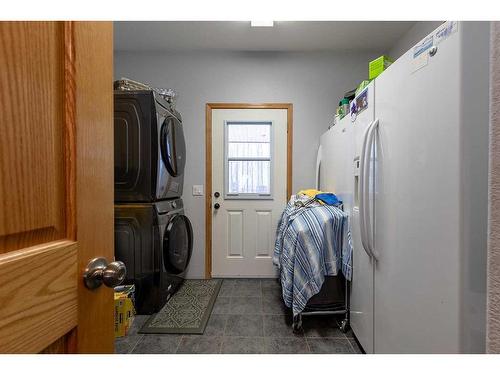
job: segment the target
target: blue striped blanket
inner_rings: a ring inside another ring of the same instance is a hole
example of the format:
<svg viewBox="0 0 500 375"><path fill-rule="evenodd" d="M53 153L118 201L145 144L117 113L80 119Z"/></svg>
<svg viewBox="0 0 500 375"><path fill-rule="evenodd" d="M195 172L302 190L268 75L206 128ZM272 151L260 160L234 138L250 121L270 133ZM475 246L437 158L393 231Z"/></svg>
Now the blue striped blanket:
<svg viewBox="0 0 500 375"><path fill-rule="evenodd" d="M279 220L273 258L273 263L279 268L284 301L287 307L292 308L294 316L303 311L309 299L320 291L326 276L335 276L341 270L347 280L351 280L352 270L352 246L347 214L335 206L322 205L312 201L295 203L300 199L293 195Z"/></svg>

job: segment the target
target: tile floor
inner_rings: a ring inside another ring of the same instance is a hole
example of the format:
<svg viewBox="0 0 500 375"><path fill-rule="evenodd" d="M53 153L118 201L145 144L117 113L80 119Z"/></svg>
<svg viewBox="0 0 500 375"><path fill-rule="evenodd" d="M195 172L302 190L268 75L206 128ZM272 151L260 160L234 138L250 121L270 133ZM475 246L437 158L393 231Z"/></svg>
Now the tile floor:
<svg viewBox="0 0 500 375"><path fill-rule="evenodd" d="M276 354L309 353L345 354L361 352L351 332L344 334L339 330L333 316L303 317L303 330L297 334L293 334L291 326L291 312L285 307L280 295L280 287L276 279L224 279L222 286L214 306L213 311L203 335L159 334L138 334L137 332L149 316L137 316L128 336L117 339L115 349L117 353L165 353L223 353L261 353Z"/></svg>

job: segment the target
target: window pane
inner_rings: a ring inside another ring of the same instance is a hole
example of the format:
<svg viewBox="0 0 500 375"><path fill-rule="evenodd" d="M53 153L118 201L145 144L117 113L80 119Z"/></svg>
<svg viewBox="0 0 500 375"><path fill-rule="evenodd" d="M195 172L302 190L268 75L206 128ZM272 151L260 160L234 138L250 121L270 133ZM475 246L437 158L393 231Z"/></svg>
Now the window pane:
<svg viewBox="0 0 500 375"><path fill-rule="evenodd" d="M252 142L265 143L270 143L270 137L271 123L251 123L243 124L239 123L237 124L228 122L228 142L241 142L248 143Z"/></svg>
<svg viewBox="0 0 500 375"><path fill-rule="evenodd" d="M229 161L228 172L228 194L270 194L270 180L271 176L270 165L270 161Z"/></svg>
<svg viewBox="0 0 500 375"><path fill-rule="evenodd" d="M228 157L233 158L245 157L250 158L262 157L265 158L270 158L271 146L270 147L271 133L271 123L234 123L228 122L227 127L227 147Z"/></svg>
<svg viewBox="0 0 500 375"><path fill-rule="evenodd" d="M243 157L265 157L270 158L270 143L240 143L228 142L228 157L232 158Z"/></svg>

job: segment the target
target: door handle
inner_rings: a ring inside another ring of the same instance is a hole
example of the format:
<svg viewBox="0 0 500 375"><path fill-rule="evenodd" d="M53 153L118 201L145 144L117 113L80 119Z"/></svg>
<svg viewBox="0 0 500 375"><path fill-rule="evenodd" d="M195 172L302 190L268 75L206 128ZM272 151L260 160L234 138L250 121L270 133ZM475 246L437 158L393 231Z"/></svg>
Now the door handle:
<svg viewBox="0 0 500 375"><path fill-rule="evenodd" d="M121 284L125 279L127 270L125 264L120 261L115 261L108 263L106 259L102 257L98 257L91 260L88 264L83 274L84 285L91 290L98 288L104 283L108 287L113 288Z"/></svg>
<svg viewBox="0 0 500 375"><path fill-rule="evenodd" d="M379 120L377 118L371 125L367 134L366 147L364 171L364 195L363 199L365 207L364 208L364 220L366 240L369 250L375 260L378 260L379 257L377 252L374 247L374 230L373 223L371 217L369 202L370 174L370 163L374 145L374 141L377 129L379 124Z"/></svg>
<svg viewBox="0 0 500 375"><path fill-rule="evenodd" d="M214 209L218 210L220 208L220 204L219 203L215 203L214 205Z"/></svg>
<svg viewBox="0 0 500 375"><path fill-rule="evenodd" d="M367 238L366 229L366 224L365 220L366 216L365 211L366 211L365 192L365 186L367 182L365 180L366 176L365 172L366 164L366 153L368 137L373 121L366 127L363 137L363 143L361 149L360 161L358 194L359 196L359 217L360 235L363 248L369 257L372 257L373 255L370 250Z"/></svg>
<svg viewBox="0 0 500 375"><path fill-rule="evenodd" d="M371 219L370 208L370 164L372 153L373 143L379 122L377 119L371 123L367 129L365 143L363 162L363 170L359 173L363 173L363 183L362 196L363 206L361 222L363 222L364 232L366 245L368 246L368 252L376 261L378 258L378 254L374 248L374 238L373 223Z"/></svg>

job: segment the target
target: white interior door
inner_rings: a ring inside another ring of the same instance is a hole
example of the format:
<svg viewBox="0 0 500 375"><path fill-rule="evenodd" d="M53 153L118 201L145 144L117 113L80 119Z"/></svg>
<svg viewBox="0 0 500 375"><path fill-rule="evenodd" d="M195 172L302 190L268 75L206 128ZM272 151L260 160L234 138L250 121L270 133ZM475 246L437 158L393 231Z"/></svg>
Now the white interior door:
<svg viewBox="0 0 500 375"><path fill-rule="evenodd" d="M287 159L287 109L213 109L212 114L212 247L212 277L274 277L278 274L272 262L277 223L286 203Z"/></svg>

